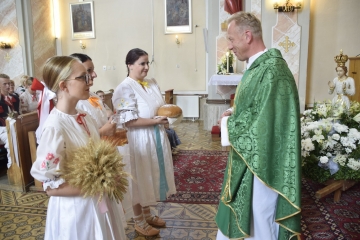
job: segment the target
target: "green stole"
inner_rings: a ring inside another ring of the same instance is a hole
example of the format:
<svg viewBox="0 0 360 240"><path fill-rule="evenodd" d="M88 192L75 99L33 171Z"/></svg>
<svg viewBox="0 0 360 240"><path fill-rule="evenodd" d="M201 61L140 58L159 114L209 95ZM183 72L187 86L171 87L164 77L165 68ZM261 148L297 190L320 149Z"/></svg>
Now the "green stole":
<svg viewBox="0 0 360 240"><path fill-rule="evenodd" d="M216 218L216 222L221 232L226 236L232 239L249 237L252 212L252 199L253 177L257 176L259 180L278 194L276 213L275 221L280 225L278 239L290 239L300 235L301 173L300 108L297 87L292 74L278 49L270 49L257 58L243 76L241 83L236 90L233 113L228 119L227 123L229 138L231 145L228 162L226 167L219 206Z"/></svg>

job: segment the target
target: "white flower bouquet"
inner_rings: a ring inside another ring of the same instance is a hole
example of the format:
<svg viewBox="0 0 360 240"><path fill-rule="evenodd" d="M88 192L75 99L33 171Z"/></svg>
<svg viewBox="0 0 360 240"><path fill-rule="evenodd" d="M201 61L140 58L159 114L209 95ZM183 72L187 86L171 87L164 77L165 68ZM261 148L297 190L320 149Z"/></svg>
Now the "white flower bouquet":
<svg viewBox="0 0 360 240"><path fill-rule="evenodd" d="M316 103L313 109L304 111L301 121L301 139L302 165L303 175L318 182L324 182L330 179L339 180L360 180L360 103L352 101L349 110L340 106L333 106L329 100L328 102Z"/></svg>
<svg viewBox="0 0 360 240"><path fill-rule="evenodd" d="M228 58L226 54L225 54L221 57L220 62L218 64L217 71L218 69L217 74L227 74L227 64L229 64L229 73L233 73L234 71L234 55L230 50ZM226 62L229 61L229 63Z"/></svg>

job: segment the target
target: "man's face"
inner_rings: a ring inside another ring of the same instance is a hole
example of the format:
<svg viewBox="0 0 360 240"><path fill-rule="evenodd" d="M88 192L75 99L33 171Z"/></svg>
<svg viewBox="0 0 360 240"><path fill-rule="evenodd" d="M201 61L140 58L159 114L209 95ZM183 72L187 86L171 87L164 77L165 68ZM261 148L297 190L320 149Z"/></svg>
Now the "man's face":
<svg viewBox="0 0 360 240"><path fill-rule="evenodd" d="M228 48L234 52L234 53L240 61L244 61L248 60L249 56L247 56L248 48L249 50L249 45L247 39L246 31L241 31L240 32L239 27L236 26L235 21L232 21L228 26L227 34L228 42Z"/></svg>
<svg viewBox="0 0 360 240"><path fill-rule="evenodd" d="M10 87L10 79L6 78L0 78L0 86L1 94L6 95L10 94L9 93Z"/></svg>

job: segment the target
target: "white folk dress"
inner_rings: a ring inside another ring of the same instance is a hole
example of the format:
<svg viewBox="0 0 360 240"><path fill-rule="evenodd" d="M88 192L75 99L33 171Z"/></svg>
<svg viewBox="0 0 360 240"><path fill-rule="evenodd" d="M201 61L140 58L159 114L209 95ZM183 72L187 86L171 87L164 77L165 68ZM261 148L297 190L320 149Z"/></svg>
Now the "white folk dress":
<svg viewBox="0 0 360 240"><path fill-rule="evenodd" d="M117 239L126 240L121 219L116 202L112 201L105 197L108 210L107 214L101 212L97 203L99 197L91 197L83 198L82 196L72 197L61 197L53 196L49 198L45 231L45 240L69 240L102 240ZM88 115L81 117L86 124L90 134L85 129L84 125L81 125L76 121L82 111L75 115L68 115L54 108L49 115L45 122L37 150L37 158L32 167L31 174L34 178L42 182L44 190L49 187L53 189L58 188L64 181L59 174L59 170L67 154L79 147L86 145L91 137L95 141L99 141L99 136L97 128L92 118Z"/></svg>
<svg viewBox="0 0 360 240"><path fill-rule="evenodd" d="M94 93L90 93L90 99L92 98L95 102L97 101L98 106L95 106L91 104L89 100L82 100L78 101L76 108L84 111L90 114L96 122L98 129L99 129L106 124L108 120L106 108L105 108L101 99Z"/></svg>
<svg viewBox="0 0 360 240"><path fill-rule="evenodd" d="M87 100L82 100L78 101L76 108L80 110L84 111L91 115L95 121L98 129L102 127L107 123L108 119L107 114L107 110L102 101L100 97L94 93L90 93L90 98ZM130 200L130 196L127 194L125 194L123 201L118 205L121 217L122 217L124 229L127 227L126 219L132 218L133 214L132 206ZM127 163L129 160L129 156L128 151L124 151L118 150L123 157L123 163ZM126 210L126 216L125 218L124 210ZM128 171L125 167L123 171ZM132 178L127 178L129 182ZM96 102L96 104L92 103L90 102ZM125 147L121 147L126 149Z"/></svg>
<svg viewBox="0 0 360 240"><path fill-rule="evenodd" d="M332 103L333 105L338 104L344 104L348 109L350 106L350 102L348 96L351 96L355 94L355 86L354 79L350 77L347 77L345 80L341 81L338 80L338 77L335 77L333 81L335 87L333 90L329 89L329 94L331 94L334 92L336 94L332 101ZM343 84L346 84L345 92L343 89Z"/></svg>
<svg viewBox="0 0 360 240"><path fill-rule="evenodd" d="M130 153L131 172L133 179L129 185L129 190L132 195L132 201L133 205L140 203L143 206L148 206L154 204L158 201L164 201L170 195L176 193L172 155L169 141L163 125L157 125L153 126L133 127L128 128L127 136L129 141ZM122 111L125 118L125 122L140 118L154 118L159 107L165 104L158 85L154 79L143 79L149 84L145 91L139 83L129 77L127 77L115 90L112 100L117 112Z"/></svg>
<svg viewBox="0 0 360 240"><path fill-rule="evenodd" d="M35 111L37 110L38 102L38 98L36 92L34 95L32 94L27 90L20 95L20 100L21 112L30 112Z"/></svg>

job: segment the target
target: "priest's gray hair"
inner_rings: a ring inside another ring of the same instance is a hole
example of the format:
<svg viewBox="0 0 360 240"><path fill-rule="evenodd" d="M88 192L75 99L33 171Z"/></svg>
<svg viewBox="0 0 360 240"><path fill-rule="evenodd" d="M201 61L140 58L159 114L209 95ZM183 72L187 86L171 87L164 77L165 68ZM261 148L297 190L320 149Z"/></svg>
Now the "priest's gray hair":
<svg viewBox="0 0 360 240"><path fill-rule="evenodd" d="M241 32L246 30L250 30L255 38L261 38L262 40L262 29L260 20L253 14L252 13L244 12L237 12L229 17L227 21L228 24L234 21L236 25L239 29Z"/></svg>

